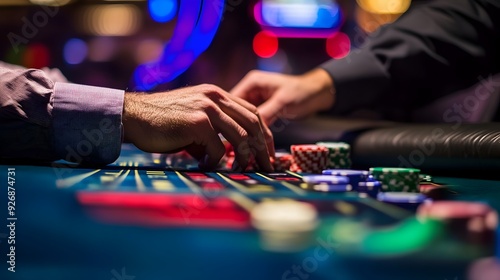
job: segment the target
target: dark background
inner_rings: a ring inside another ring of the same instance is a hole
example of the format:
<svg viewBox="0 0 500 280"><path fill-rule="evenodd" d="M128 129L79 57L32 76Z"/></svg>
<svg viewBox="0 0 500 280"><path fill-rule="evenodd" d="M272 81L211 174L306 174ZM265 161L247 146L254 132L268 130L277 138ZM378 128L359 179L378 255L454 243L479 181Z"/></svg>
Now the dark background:
<svg viewBox="0 0 500 280"><path fill-rule="evenodd" d="M22 35L23 19L32 20L37 12L44 11L41 6L30 4L29 0L2 0L0 4L0 60L29 67L44 67L59 68L71 82L85 84L123 89L133 89L131 82L132 73L139 63L136 58L139 52L146 53L140 46L146 42L154 45L153 50L158 51L159 44L168 41L172 34L176 19L166 23L158 23L152 20L149 14L146 1L137 0L130 1L74 0L63 6L51 9L58 9L56 15L49 18L46 25L39 28L35 35L28 39L28 44L21 44L16 53L9 40L8 33ZM203 83L214 83L228 91L251 69L271 70L286 73L299 74L307 71L330 58L325 49L325 39L292 39L280 38L279 43L281 63L276 64L273 58L267 60L258 57L252 49L252 42L254 35L261 30L253 16L253 7L257 0L248 1L226 1L226 9L223 20L212 44L207 51L198 58L189 70L172 82L155 89L159 90ZM86 30L85 12L91 7L122 4L134 5L140 13L137 31L130 35L103 37ZM358 47L362 42L367 30L360 27L363 23L356 17L356 13L362 10L355 1L344 0L339 2L346 18L341 30L350 36L353 48ZM67 63L63 56L64 45L72 38L82 39L89 47L89 54L80 64L72 65ZM90 45L98 39L110 47L112 55L103 61L93 61L89 56L92 51ZM368 16L368 24L371 29L385 22L394 20L398 15L377 15L364 13Z"/></svg>

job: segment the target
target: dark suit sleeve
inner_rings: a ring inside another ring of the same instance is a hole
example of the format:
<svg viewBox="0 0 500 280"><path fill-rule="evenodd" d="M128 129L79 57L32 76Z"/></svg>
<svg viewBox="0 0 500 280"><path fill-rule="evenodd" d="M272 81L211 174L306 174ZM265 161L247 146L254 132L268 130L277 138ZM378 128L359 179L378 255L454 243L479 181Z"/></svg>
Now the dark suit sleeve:
<svg viewBox="0 0 500 280"><path fill-rule="evenodd" d="M334 81L337 94L336 103L332 109L333 112L342 114L358 109L369 108L377 110L390 119L406 120L413 109L420 107L440 97L475 84L482 77L499 72L500 64L500 46L499 42L500 16L500 0L435 0L414 6L395 23L382 27L371 36L360 49L354 50L344 59L329 61L320 66L329 72Z"/></svg>

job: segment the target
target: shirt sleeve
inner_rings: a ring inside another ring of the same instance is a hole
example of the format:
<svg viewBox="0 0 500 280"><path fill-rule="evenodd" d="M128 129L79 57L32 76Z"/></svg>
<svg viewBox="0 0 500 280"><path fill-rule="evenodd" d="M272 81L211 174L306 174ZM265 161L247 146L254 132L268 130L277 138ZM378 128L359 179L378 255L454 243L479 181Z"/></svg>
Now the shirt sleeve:
<svg viewBox="0 0 500 280"><path fill-rule="evenodd" d="M19 68L7 68L3 63L0 67L0 128L2 132L0 136L0 157L6 159L23 159L41 161L49 161L61 159L76 163L101 165L111 163L119 156L123 132L122 123L122 118L124 91L97 87L55 82L50 79L48 74L40 70Z"/></svg>
<svg viewBox="0 0 500 280"><path fill-rule="evenodd" d="M332 109L333 112L341 114L350 112L357 109L374 109L389 119L406 120L412 110L420 107L440 97L472 85L491 74L499 72L500 64L500 3L496 0L437 0L415 5L404 15L394 23L382 27L371 36L360 49L354 50L344 59L329 61L320 66L332 76L336 89L336 103Z"/></svg>

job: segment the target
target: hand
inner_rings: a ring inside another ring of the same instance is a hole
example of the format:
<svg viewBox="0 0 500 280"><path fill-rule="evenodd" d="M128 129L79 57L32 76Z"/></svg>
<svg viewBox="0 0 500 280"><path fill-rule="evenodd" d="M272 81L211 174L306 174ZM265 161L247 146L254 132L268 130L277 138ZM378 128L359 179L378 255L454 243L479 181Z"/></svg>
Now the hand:
<svg viewBox="0 0 500 280"><path fill-rule="evenodd" d="M123 120L125 138L144 151L164 153L185 149L192 155L200 161L200 168L207 169L215 168L226 151L218 135L219 132L232 144L235 150L235 165L233 169L238 172L247 166L250 154L254 155L257 162L264 171L273 171L269 158L271 153L274 157L274 146L271 132L261 121L255 106L239 98L232 96L216 86L210 85L199 85L156 94L125 93Z"/></svg>
<svg viewBox="0 0 500 280"><path fill-rule="evenodd" d="M242 98L257 106L260 114L264 121L268 124L272 124L277 118L296 119L303 118L319 111L328 109L334 104L334 87L332 79L325 70L319 68L300 76L295 76L259 71L255 70L250 72L231 90L231 94L237 97Z"/></svg>

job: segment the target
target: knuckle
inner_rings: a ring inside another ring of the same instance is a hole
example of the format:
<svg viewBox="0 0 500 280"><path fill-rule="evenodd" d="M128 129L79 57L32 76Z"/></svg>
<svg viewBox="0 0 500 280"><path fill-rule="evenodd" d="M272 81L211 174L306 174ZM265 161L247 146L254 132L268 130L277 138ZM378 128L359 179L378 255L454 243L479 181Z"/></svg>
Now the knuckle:
<svg viewBox="0 0 500 280"><path fill-rule="evenodd" d="M221 88L215 85L211 84L202 84L201 86L200 84L201 91L204 95L210 98L210 97L214 97L219 98L223 96L224 96L223 91Z"/></svg>

